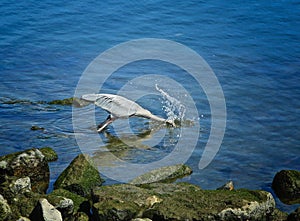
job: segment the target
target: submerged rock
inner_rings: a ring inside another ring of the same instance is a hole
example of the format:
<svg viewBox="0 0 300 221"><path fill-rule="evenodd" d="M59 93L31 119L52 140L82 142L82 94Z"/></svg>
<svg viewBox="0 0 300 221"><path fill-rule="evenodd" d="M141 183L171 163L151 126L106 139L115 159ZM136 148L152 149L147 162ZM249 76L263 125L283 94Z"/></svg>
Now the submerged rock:
<svg viewBox="0 0 300 221"><path fill-rule="evenodd" d="M38 204L32 212L29 217L31 221L62 221L62 217L60 212L44 198L43 198L38 201Z"/></svg>
<svg viewBox="0 0 300 221"><path fill-rule="evenodd" d="M92 188L97 187L95 186L100 186L103 182L98 171L95 166L92 160L88 155L84 154L80 154L75 158L67 168L63 171L54 184L54 189L58 189L61 188L65 189L82 196L86 196L90 194Z"/></svg>
<svg viewBox="0 0 300 221"><path fill-rule="evenodd" d="M272 187L278 197L283 203L290 204L299 204L300 202L300 171L292 170L283 170L279 172L278 172L275 176L272 183Z"/></svg>
<svg viewBox="0 0 300 221"><path fill-rule="evenodd" d="M19 178L30 177L32 191L39 193L45 193L48 187L49 183L49 175L50 177L49 167L46 159L42 152L38 149L35 148L7 155L0 157L0 184L5 182L9 177L14 177Z"/></svg>
<svg viewBox="0 0 300 221"><path fill-rule="evenodd" d="M43 130L41 131L45 130L45 128L34 125L31 127L31 130L35 130L33 131L38 130Z"/></svg>
<svg viewBox="0 0 300 221"><path fill-rule="evenodd" d="M72 105L76 107L82 107L86 106L90 104L90 102L88 102L79 98L75 97L70 97L72 98L68 98L60 100L54 100L47 103L50 105Z"/></svg>
<svg viewBox="0 0 300 221"><path fill-rule="evenodd" d="M93 212L96 220L128 220L136 218L148 218L154 220L248 220L266 220L272 213L275 207L275 201L270 193L263 191L237 190L233 191L221 190L202 190L198 187L194 185L185 183L168 184L162 183L154 183L139 187L127 184L123 184L108 186L104 186L96 189L93 193Z"/></svg>
<svg viewBox="0 0 300 221"><path fill-rule="evenodd" d="M177 164L177 165L168 166L159 168L137 177L131 181L130 180L130 184L142 184L158 182L170 182L175 181L175 180L191 174L192 170L189 166L181 164Z"/></svg>

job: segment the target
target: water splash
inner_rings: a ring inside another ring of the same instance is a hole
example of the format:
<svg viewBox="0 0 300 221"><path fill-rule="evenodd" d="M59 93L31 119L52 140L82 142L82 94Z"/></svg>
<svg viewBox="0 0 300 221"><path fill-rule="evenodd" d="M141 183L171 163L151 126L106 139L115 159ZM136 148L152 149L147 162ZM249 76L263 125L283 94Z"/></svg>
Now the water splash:
<svg viewBox="0 0 300 221"><path fill-rule="evenodd" d="M159 88L157 84L155 84L156 90L162 95L163 101L163 109L166 113L168 118L168 120L177 120L182 121L185 115L186 109L185 107L180 101L175 98L171 96L166 92L160 88Z"/></svg>

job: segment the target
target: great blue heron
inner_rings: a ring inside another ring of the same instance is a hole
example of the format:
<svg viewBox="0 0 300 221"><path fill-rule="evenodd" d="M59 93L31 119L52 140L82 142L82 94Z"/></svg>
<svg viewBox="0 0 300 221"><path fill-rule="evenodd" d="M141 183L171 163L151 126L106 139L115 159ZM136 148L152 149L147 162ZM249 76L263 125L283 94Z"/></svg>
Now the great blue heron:
<svg viewBox="0 0 300 221"><path fill-rule="evenodd" d="M100 132L116 119L121 118L128 118L133 116L142 117L150 119L161 122L175 126L174 121L162 118L154 115L149 111L143 108L138 104L133 101L121 96L112 94L86 94L80 98L86 101L93 102L95 105L100 107L110 113L106 120L98 126L97 131Z"/></svg>

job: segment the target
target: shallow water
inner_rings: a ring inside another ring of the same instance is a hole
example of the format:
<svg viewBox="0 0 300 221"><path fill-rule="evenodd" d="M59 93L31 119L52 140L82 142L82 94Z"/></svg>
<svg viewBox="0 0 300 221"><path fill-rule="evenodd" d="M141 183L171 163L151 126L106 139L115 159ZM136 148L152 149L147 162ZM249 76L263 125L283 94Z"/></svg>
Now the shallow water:
<svg viewBox="0 0 300 221"><path fill-rule="evenodd" d="M183 179L199 185L203 188L214 189L231 179L237 188L263 189L271 191L271 182L276 172L282 169L300 169L300 121L300 86L299 62L300 58L299 38L300 4L294 0L283 0L270 3L266 0L241 2L237 1L194 1L175 3L171 1L158 2L154 1L127 3L115 1L101 1L62 3L58 1L37 1L33 0L16 3L5 1L0 2L0 69L1 73L0 88L0 135L1 155L33 147L51 146L58 152L59 160L51 164L51 178L52 182L68 164L80 151L73 132L71 107L42 104L38 102L72 97L82 74L90 62L101 53L118 44L129 40L141 38L161 38L176 41L194 50L204 58L214 71L223 89L226 101L227 115L226 131L220 150L209 166L202 170L198 170L198 163L209 136L211 123L211 114L208 100L204 92L194 87L193 80L188 73L174 65L159 61L139 61L123 67L113 74L101 90L107 93L117 93L129 80L149 74L157 74L171 77L187 90L195 102L200 116L186 113L185 117L200 122L200 135L196 148L187 163L193 167L194 173L189 178ZM123 155L126 160L134 162L150 162L159 157L168 156L177 140L167 139L175 135L166 136L165 141L152 148L132 148ZM155 83L142 91L156 91L157 94L143 97L138 100L140 104L160 116L167 117L162 98L156 90ZM148 120L134 119L130 123L134 134L142 133L150 126ZM178 93L169 85L157 84L182 103L186 100L182 93ZM96 122L100 122L108 116L105 112L97 109ZM285 206L277 200L279 208L289 212L298 206ZM43 131L30 131L32 124L47 128ZM91 124L89 128L82 128L87 135L92 134L95 125ZM109 127L109 133L125 123L121 120L118 124ZM87 151L93 153L99 150L99 146L90 146ZM92 106L82 108L83 113L88 113ZM106 145L110 140L102 136ZM173 129L162 128L167 133ZM7 102L15 99L23 102ZM129 134L125 129L125 136Z"/></svg>

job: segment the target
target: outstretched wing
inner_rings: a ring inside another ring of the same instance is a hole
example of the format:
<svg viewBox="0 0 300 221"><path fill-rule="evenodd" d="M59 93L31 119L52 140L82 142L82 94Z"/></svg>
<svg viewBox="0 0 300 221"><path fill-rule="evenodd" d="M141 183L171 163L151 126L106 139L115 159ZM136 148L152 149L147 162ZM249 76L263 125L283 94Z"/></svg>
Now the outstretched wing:
<svg viewBox="0 0 300 221"><path fill-rule="evenodd" d="M142 109L144 109L134 102L123 97L118 95L108 94L87 94L82 96L82 99L92 102L93 102L98 106L112 114L114 117L123 118L129 117L135 114L138 110Z"/></svg>

